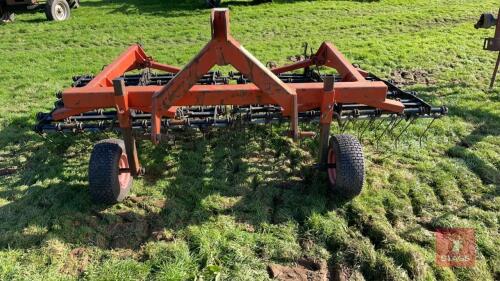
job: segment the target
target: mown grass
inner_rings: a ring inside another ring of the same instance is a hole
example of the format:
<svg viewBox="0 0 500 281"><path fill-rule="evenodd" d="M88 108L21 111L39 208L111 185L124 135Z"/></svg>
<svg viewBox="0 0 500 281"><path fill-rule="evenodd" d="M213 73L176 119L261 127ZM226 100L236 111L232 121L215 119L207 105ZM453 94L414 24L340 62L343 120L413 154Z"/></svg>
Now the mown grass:
<svg viewBox="0 0 500 281"><path fill-rule="evenodd" d="M400 71L425 72L428 81L406 86L436 104L448 104L450 117L436 121L420 147L418 137L426 128L425 120L406 133L396 149L389 137L382 139L378 149L372 132L364 138L367 172L366 188L361 196L349 202L330 196L323 176L312 169L317 141L309 140L293 143L280 135L281 127L223 130L211 136L191 135L189 141L155 147L148 142L140 142L140 157L149 174L134 183L133 197L118 205L107 208L92 205L86 190L87 165L92 144L110 135L39 136L31 131L35 113L52 108L53 93L67 86L74 74L96 73L130 44L139 41L156 60L177 65L184 65L209 39L208 12L201 1L84 1L70 21L59 23L45 22L43 14L19 15L17 23L0 26L0 168L17 167L16 173L0 177L0 280L189 280L194 279L267 280L266 266L271 263L292 264L302 257L327 260L333 274L339 265L369 280L499 280L499 246L500 93L498 85L493 91L486 90L495 56L481 50L482 38L490 35L493 30L473 30L473 24L480 12L497 10L496 1L388 1L284 1L254 6L245 1L230 1L233 35L261 60L285 63L287 57L300 53L302 43L307 41L315 46L326 40L334 42L350 60L380 76L389 78ZM475 268L443 268L435 264L433 230L443 227L472 227L476 230L478 259Z"/></svg>

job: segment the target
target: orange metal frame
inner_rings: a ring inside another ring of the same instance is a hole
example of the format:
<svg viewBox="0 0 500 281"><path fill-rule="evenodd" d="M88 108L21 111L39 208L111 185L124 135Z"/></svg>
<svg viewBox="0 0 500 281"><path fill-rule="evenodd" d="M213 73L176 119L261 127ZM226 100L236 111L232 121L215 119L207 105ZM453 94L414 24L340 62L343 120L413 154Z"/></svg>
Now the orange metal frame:
<svg viewBox="0 0 500 281"><path fill-rule="evenodd" d="M146 54L140 45L133 45L84 87L64 90L62 97L65 106L53 112L52 117L56 120L61 120L74 115L101 108L117 108L121 128L131 128L130 114L132 109L152 113L152 139L156 144L160 139L160 122L162 117L175 118L176 108L180 106L215 105L238 105L273 104L282 106L282 114L290 119L290 133L295 138L301 137L298 126L298 112L321 108L321 125L332 123L333 105L337 103L358 103L396 113L403 112L404 105L398 101L386 99L387 87L383 82L365 80L367 73L354 67L331 43L323 43L315 55L294 64L278 68L268 69L230 35L229 22L229 11L225 9L214 9L211 16L212 32L212 40L182 69L172 66L158 63ZM326 66L336 69L343 80L334 84L333 90L322 83L284 83L276 75L310 66ZM113 80L120 77L126 72L145 68L149 68L177 74L166 86L130 86L119 92L113 85ZM237 85L196 85L200 78L216 65L232 65L253 83Z"/></svg>

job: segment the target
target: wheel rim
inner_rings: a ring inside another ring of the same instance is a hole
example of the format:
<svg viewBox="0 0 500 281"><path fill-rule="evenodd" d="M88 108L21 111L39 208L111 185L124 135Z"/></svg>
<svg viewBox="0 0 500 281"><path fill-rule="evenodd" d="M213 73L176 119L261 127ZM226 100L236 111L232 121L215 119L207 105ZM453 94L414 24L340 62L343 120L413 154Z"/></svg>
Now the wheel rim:
<svg viewBox="0 0 500 281"><path fill-rule="evenodd" d="M118 179L120 185L120 189L126 189L128 186L130 182L132 177L130 172L119 172ZM119 161L119 169L129 169L128 159L126 154L124 153L122 153L122 154Z"/></svg>
<svg viewBox="0 0 500 281"><path fill-rule="evenodd" d="M55 18L58 20L62 20L66 19L67 15L67 12L63 4L58 3L55 7Z"/></svg>
<svg viewBox="0 0 500 281"><path fill-rule="evenodd" d="M332 185L335 185L336 181L336 169L335 167L327 168L329 180ZM330 148L328 152L328 164L336 164L336 155L334 150Z"/></svg>

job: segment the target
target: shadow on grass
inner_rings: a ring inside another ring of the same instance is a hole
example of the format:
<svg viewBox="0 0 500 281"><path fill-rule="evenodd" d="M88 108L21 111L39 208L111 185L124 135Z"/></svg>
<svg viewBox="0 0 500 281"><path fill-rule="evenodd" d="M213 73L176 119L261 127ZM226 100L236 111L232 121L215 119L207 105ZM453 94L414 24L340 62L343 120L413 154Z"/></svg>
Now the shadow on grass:
<svg viewBox="0 0 500 281"><path fill-rule="evenodd" d="M48 20L44 17L45 18L41 18L25 19L19 19L15 21L18 21L30 23L38 23L47 22Z"/></svg>
<svg viewBox="0 0 500 281"><path fill-rule="evenodd" d="M84 6L100 8L108 7L111 5L120 5L109 12L111 13L129 14L137 12L141 14L145 14L158 16L173 17L192 15L194 10L205 12L211 9L205 0L194 0L172 1L151 0L149 1L132 0L110 1L98 1L86 2L82 4ZM230 0L228 1L222 0L220 7L243 6L253 6L262 4L267 2L264 0L258 0L254 1L250 0ZM290 4L294 2L304 2L309 0L274 0L273 3L278 4ZM379 0L333 0L336 1L361 2L379 2Z"/></svg>
<svg viewBox="0 0 500 281"><path fill-rule="evenodd" d="M8 159L8 165L18 165L17 174L0 177L0 198L9 202L0 207L0 248L29 248L38 247L46 240L55 238L75 245L94 246L104 249L120 248L137 249L146 242L155 239L162 239L161 234L165 229L175 231L182 230L194 225L200 225L220 215L229 216L257 231L262 223L279 224L291 221L302 222L313 212L323 213L333 206L325 195L325 184L308 167L300 164L305 158L300 150L277 132L259 128L247 129L221 130L208 137L193 136L189 141L181 141L174 145L163 147L141 144L140 149L143 159L152 158L150 162L145 161L146 171L153 171L143 181L148 188L158 188L163 192L162 199L149 196L133 196L117 206L94 206L87 193L87 165L92 145L102 136L78 135L64 136L59 134L44 139L31 131L30 120L20 119L12 122L0 132L3 157ZM344 204L339 201L333 204Z"/></svg>
<svg viewBox="0 0 500 281"><path fill-rule="evenodd" d="M196 142L184 144L178 157L179 165L175 178L165 193L167 198L172 198L165 211L166 225L171 228L182 228L190 224L199 224L216 215L230 215L241 221L257 227L263 222L272 224L295 220L302 221L310 211L325 208L325 202L317 197L319 184L313 184L312 177L306 174L311 172L300 165L302 158L292 147L288 140L267 128L252 128L240 130L220 132L219 138L209 138Z"/></svg>
<svg viewBox="0 0 500 281"><path fill-rule="evenodd" d="M81 136L69 137L56 137L44 138L36 134L31 130L32 125L28 118L21 118L13 121L2 129L0 133L0 145L4 161L3 165L16 167L15 174L1 177L0 198L11 202L0 207L0 247L3 248L17 245L24 247L30 247L40 242L44 235L49 232L52 227L58 227L56 222L60 215L66 214L70 215L76 212L88 212L88 198L83 190L86 175L79 172L82 171L81 163L74 160L78 153L70 148L86 137Z"/></svg>
<svg viewBox="0 0 500 281"><path fill-rule="evenodd" d="M500 116L482 109L474 109L463 107L450 108L450 114L461 116L466 120L472 122L476 125L475 129L467 136L460 141L457 145L447 151L447 154L452 157L459 157L465 160L465 162L471 171L472 171L486 184L500 184L500 177L498 167L493 167L489 165L475 153L470 149L475 145L483 140L486 136L496 136L500 135Z"/></svg>
<svg viewBox="0 0 500 281"><path fill-rule="evenodd" d="M200 0L170 1L153 0L151 1L129 0L123 0L119 1L115 1L111 2L107 1L98 1L86 2L81 6L96 8L105 8L111 5L114 7L109 13L128 14L136 13L167 17L192 15L193 10L207 9L206 1Z"/></svg>
<svg viewBox="0 0 500 281"><path fill-rule="evenodd" d="M465 106L455 105L449 106L449 116L456 116L475 125L475 129L446 152L448 156L463 159L468 168L472 171L486 184L500 184L500 177L498 167L493 167L471 150L471 148L488 136L500 136L500 116L482 107L476 108L472 108ZM444 89L465 87L463 84L455 84L454 83L421 88L415 88L416 91L423 93L423 95L426 99L426 93L433 92L439 92ZM488 99L498 99L498 95L493 95ZM486 99L483 103L489 103ZM460 91L457 88L457 95Z"/></svg>
<svg viewBox="0 0 500 281"><path fill-rule="evenodd" d="M173 17L192 15L194 10L206 13L211 9L205 0L195 0L173 1L165 1L155 0L151 1L129 0L123 0L117 2L99 1L84 3L84 6L95 7L99 8L102 7L107 7L111 4L119 6L110 11L110 13L130 14L137 12L141 14L145 14L158 16ZM251 6L261 4L250 0L246 1L245 0L237 1L233 0L231 1L222 1L221 6L219 7L242 6Z"/></svg>

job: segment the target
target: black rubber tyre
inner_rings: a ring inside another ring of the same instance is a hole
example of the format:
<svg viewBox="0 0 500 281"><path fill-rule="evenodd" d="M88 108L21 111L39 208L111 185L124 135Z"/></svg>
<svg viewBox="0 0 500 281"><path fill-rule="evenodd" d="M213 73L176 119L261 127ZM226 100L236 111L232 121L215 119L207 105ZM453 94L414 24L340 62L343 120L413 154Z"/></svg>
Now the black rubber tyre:
<svg viewBox="0 0 500 281"><path fill-rule="evenodd" d="M53 21L63 21L69 19L71 15L71 9L69 3L65 0L48 0L45 6L45 13L48 20Z"/></svg>
<svg viewBox="0 0 500 281"><path fill-rule="evenodd" d="M0 16L2 16L2 20L1 18L2 23L11 23L15 21L16 15L15 13L11 12L5 12Z"/></svg>
<svg viewBox="0 0 500 281"><path fill-rule="evenodd" d="M252 3L258 5L256 4L269 3L273 2L273 0L253 0Z"/></svg>
<svg viewBox="0 0 500 281"><path fill-rule="evenodd" d="M80 7L80 0L70 0L69 3L70 8L72 9L76 9Z"/></svg>
<svg viewBox="0 0 500 281"><path fill-rule="evenodd" d="M6 6L4 4L0 4L0 14L1 20L0 18L0 23L10 23L15 21L15 17L16 17L15 13L7 10Z"/></svg>
<svg viewBox="0 0 500 281"><path fill-rule="evenodd" d="M358 140L354 136L348 135L335 135L330 137L328 155L328 163L330 167L328 169L328 176L331 188L335 192L349 199L353 198L361 193L363 187L365 171L364 170L364 159L362 146Z"/></svg>
<svg viewBox="0 0 500 281"><path fill-rule="evenodd" d="M128 173L127 181L124 183L120 183L120 164L123 163L123 158L125 154L125 148L123 140L113 139L108 139L97 143L94 147L90 158L89 169L89 192L93 202L99 204L113 204L121 201L126 198L133 183L133 177ZM128 162L126 162L126 167L128 167Z"/></svg>
<svg viewBox="0 0 500 281"><path fill-rule="evenodd" d="M222 0L206 0L206 2L209 8L215 8L220 6Z"/></svg>

